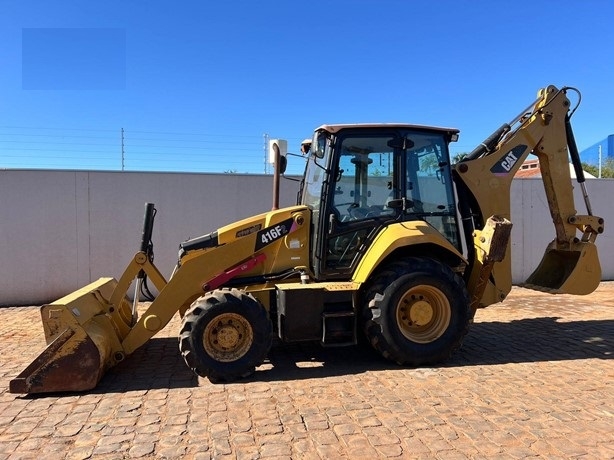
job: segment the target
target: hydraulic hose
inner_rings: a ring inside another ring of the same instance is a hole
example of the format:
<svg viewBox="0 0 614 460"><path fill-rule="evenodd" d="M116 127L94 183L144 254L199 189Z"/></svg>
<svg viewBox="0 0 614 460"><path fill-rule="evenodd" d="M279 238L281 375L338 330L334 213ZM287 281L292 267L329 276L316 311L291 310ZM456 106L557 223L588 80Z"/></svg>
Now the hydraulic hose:
<svg viewBox="0 0 614 460"><path fill-rule="evenodd" d="M472 160L492 151L497 145L503 135L510 131L511 127L509 124L505 123L485 140L477 147L463 159L468 160Z"/></svg>
<svg viewBox="0 0 614 460"><path fill-rule="evenodd" d="M154 203L145 203L145 211L141 238L140 251L146 254L148 260L152 254L152 245L151 241L153 230L154 220L156 212ZM141 292L144 286L146 287L146 274L144 270L140 270L137 276L132 309L132 321L134 325L138 320L138 310L137 310Z"/></svg>
<svg viewBox="0 0 614 460"><path fill-rule="evenodd" d="M156 211L154 203L145 203L145 211L142 234L141 240L140 251L143 252L148 253L149 248L151 241L153 229L154 219Z"/></svg>
<svg viewBox="0 0 614 460"><path fill-rule="evenodd" d="M542 98L540 97L528 106L513 119L509 123L505 123L492 134L462 160L460 161L473 160L482 156L482 155L491 153L496 147L505 134L511 131L512 127L519 121L523 119Z"/></svg>

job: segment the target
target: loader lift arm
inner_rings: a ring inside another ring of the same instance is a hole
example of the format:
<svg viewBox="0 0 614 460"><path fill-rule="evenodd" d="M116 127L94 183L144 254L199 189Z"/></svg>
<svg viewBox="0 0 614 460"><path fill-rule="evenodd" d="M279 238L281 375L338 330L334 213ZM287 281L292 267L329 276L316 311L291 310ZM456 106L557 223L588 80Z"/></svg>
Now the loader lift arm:
<svg viewBox="0 0 614 460"><path fill-rule="evenodd" d="M600 281L601 273L595 244L596 234L603 233L604 219L593 215L584 182L584 177L570 122L570 102L565 93L575 88L549 86L539 91L537 100L510 122L503 125L471 153L455 165L455 178L460 198L462 219L465 223L465 236L468 243L469 258L475 260L467 277L469 291L473 293L480 279L479 273L482 266L484 231L486 220L491 217L510 219L510 190L513 177L529 154L534 154L539 160L543 183L555 231L555 238L547 247L542 261L526 282L525 287L553 293L587 294L593 291ZM503 300L511 289L511 251L509 245L501 263L495 264L479 305L486 306ZM586 215L578 215L575 209L569 163L569 154L588 209Z"/></svg>
<svg viewBox="0 0 614 460"><path fill-rule="evenodd" d="M107 369L119 363L166 326L177 312L182 315L197 298L262 265L267 261L265 250L268 246L279 242L279 238L256 239L262 234L254 232L223 243L182 253L180 264L168 282L151 261L150 243L154 209L153 204L147 203L141 245L118 281L112 278L102 278L50 304L41 307L41 316L48 346L26 369L10 382L10 391L16 393L46 393L60 391L85 391L95 387ZM138 319L135 308L139 298L138 286L132 307L126 295L134 280L143 280L148 276L160 293ZM277 230L284 224L288 227L282 235L289 235L309 226L302 218L300 207L295 207L288 212L296 211L293 218L278 222L286 215L284 211L268 215L262 224L262 232ZM209 252L211 257L201 257L204 252Z"/></svg>

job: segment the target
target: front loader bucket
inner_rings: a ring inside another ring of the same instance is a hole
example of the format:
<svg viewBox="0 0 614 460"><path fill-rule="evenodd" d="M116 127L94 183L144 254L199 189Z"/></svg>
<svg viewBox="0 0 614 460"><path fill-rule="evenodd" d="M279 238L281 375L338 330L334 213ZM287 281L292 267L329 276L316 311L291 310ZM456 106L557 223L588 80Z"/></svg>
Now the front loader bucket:
<svg viewBox="0 0 614 460"><path fill-rule="evenodd" d="M536 270L530 275L523 287L558 294L569 294L584 295L592 293L599 285L601 278L601 269L596 246L591 242L582 242L572 243L571 249L557 249L554 240L547 248L543 258Z"/></svg>
<svg viewBox="0 0 614 460"><path fill-rule="evenodd" d="M131 315L130 304L125 297L119 306L110 305L109 300L117 283L113 278L102 278L97 281L52 303L41 307L41 315L47 343L46 349L20 374L10 382L9 389L11 393L28 393L75 392L88 390L95 387L107 369L124 358L121 342L130 329Z"/></svg>

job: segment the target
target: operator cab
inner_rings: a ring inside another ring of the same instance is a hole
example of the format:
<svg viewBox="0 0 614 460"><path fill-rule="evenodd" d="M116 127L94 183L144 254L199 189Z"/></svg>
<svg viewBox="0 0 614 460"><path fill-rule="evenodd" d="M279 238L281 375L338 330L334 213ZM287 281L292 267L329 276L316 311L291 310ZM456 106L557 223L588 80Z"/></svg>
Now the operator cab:
<svg viewBox="0 0 614 460"><path fill-rule="evenodd" d="M309 150L309 156L298 202L311 208L313 221L311 264L317 279L348 279L356 266L363 253L382 228L392 223L419 220L426 222L440 232L461 251L448 144L458 139L458 130L453 129L400 124L358 124L354 125L324 125L316 129Z"/></svg>

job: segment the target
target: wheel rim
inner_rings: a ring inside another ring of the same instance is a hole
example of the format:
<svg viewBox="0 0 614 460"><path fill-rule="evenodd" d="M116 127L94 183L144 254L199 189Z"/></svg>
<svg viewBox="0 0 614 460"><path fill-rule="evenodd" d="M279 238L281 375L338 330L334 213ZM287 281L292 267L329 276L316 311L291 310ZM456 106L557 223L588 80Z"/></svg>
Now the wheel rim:
<svg viewBox="0 0 614 460"><path fill-rule="evenodd" d="M206 351L211 357L220 362L230 362L238 360L246 354L250 348L253 342L253 331L250 324L243 316L233 313L225 313L217 317L206 326L203 337L203 344Z"/></svg>
<svg viewBox="0 0 614 460"><path fill-rule="evenodd" d="M419 285L408 290L401 296L396 309L396 318L399 329L405 338L418 343L429 343L441 337L448 327L451 319L451 309L449 301L443 292L433 286Z"/></svg>

